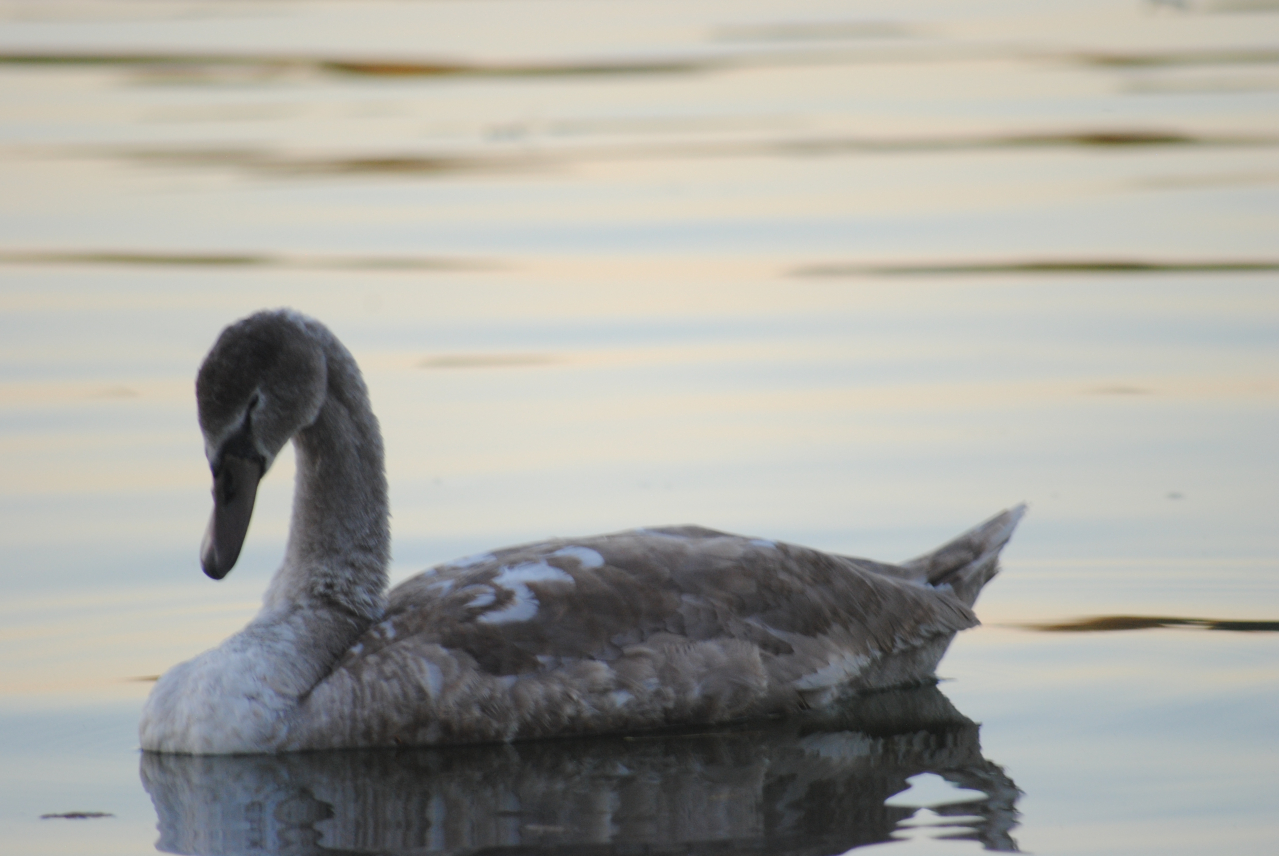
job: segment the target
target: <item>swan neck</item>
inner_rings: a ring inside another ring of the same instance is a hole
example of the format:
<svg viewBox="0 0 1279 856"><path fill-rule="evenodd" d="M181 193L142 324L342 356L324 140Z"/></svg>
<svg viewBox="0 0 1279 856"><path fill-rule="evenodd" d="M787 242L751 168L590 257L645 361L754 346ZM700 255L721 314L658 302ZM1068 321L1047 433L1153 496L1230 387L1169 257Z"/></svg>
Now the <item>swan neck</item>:
<svg viewBox="0 0 1279 856"><path fill-rule="evenodd" d="M326 349L328 380L325 400L314 422L294 434L296 478L291 525L285 560L268 593L266 606L271 609L283 600L313 608L327 608L353 614L365 626L380 619L384 609L390 551L389 514L381 435L361 376L351 356L334 338Z"/></svg>

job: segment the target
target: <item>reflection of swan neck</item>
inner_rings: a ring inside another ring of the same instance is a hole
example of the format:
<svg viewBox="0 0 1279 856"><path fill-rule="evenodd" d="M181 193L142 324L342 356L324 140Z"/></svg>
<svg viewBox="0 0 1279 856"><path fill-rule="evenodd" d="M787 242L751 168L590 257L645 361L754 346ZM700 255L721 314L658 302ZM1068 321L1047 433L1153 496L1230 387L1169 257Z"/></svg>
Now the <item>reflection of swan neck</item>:
<svg viewBox="0 0 1279 856"><path fill-rule="evenodd" d="M291 526L285 559L265 598L269 610L290 603L306 608L332 608L351 613L369 623L379 619L384 608L390 550L387 491L380 432L355 360L331 335L322 343L327 365L326 398L315 420L295 434L296 480Z"/></svg>

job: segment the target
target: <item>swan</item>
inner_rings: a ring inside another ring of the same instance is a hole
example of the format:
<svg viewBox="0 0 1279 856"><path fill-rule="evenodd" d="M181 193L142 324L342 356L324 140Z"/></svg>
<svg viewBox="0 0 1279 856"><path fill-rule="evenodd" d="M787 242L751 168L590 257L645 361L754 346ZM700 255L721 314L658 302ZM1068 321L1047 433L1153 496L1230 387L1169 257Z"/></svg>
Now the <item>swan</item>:
<svg viewBox="0 0 1279 856"><path fill-rule="evenodd" d="M930 681L954 634L979 622L971 609L980 590L998 571L998 556L1026 507L1012 507L932 553L897 566L691 526L653 528L514 546L436 566L387 592L391 534L381 436L359 368L351 354L324 325L291 309L255 313L225 328L199 369L196 385L199 422L213 478L214 509L200 551L206 575L221 580L235 565L249 525L258 483L290 438L296 451L296 482L287 548L255 618L221 645L172 668L156 682L143 708L138 733L146 751L194 754L273 753L321 749L500 741L710 724L825 708L858 693Z"/></svg>

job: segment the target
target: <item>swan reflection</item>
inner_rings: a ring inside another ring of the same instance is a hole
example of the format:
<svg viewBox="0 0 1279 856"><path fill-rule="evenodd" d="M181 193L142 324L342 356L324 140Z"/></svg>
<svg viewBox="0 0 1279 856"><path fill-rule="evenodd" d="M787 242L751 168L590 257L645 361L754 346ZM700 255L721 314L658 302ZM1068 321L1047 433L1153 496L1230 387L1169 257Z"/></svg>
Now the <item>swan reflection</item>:
<svg viewBox="0 0 1279 856"><path fill-rule="evenodd" d="M185 756L142 753L141 778L158 812L159 850L185 854L461 853L478 849L567 853L699 853L838 854L861 845L892 840L894 833L919 825L908 799L885 800L910 788L907 778L930 772L959 788L981 792L969 801L934 804L945 837L977 840L991 850L1013 850L1019 791L1002 769L981 755L977 725L959 713L935 686L866 696L836 714L697 733L668 733L492 745L399 750L332 751L270 756Z"/></svg>

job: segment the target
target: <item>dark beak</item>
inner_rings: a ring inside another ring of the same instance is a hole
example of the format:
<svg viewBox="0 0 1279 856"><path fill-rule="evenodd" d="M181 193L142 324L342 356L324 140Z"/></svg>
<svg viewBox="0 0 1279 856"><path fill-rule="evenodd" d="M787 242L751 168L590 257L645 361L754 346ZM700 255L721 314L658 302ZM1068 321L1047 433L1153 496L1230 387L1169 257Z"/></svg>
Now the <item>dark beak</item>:
<svg viewBox="0 0 1279 856"><path fill-rule="evenodd" d="M263 474L262 465L256 460L250 460L225 453L214 473L214 509L201 548L201 563L206 576L219 581L231 570L238 558L253 511L257 486Z"/></svg>

